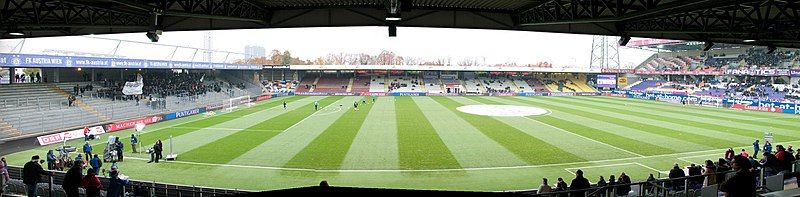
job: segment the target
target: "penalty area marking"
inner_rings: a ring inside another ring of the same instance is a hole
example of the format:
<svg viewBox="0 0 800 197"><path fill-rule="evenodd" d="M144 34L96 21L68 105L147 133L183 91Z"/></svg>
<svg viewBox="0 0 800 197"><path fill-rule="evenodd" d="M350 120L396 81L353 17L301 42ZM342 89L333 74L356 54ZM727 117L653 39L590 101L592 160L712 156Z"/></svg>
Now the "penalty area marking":
<svg viewBox="0 0 800 197"><path fill-rule="evenodd" d="M345 170L324 170L301 168L288 168L280 167L258 166L245 165L225 164L217 164L181 161L168 161L165 163L176 163L194 165L241 168L260 169L274 170L295 171L315 172L324 173L385 173L408 172L446 172L469 171L494 170L517 169L549 167L599 163L653 158L673 156L683 155L687 155L691 156L691 154L711 152L722 152L728 148L723 149L718 149L688 152L676 153L638 157L621 158L615 159L589 161L573 162L549 164L517 166L493 167L468 168L454 169L433 169L411 170L385 169ZM633 163L652 170L660 172L664 172L637 162L625 162L628 163ZM149 161L149 158L141 158L133 156L128 157L137 160ZM800 142L800 140L795 141L779 142L782 144ZM743 147L735 147L739 149Z"/></svg>
<svg viewBox="0 0 800 197"><path fill-rule="evenodd" d="M661 173L665 172L667 171L660 171L656 169L640 163L636 162L631 162L627 163L609 164L604 165L600 165L588 166L578 167L564 168L564 170L574 175L577 175L571 170L583 169L594 168L607 167L622 166L631 165L635 165L643 167L653 171Z"/></svg>
<svg viewBox="0 0 800 197"><path fill-rule="evenodd" d="M628 150L621 148L602 142L574 133L549 124L547 124L529 117L525 117L531 120L542 124L561 131L586 139L597 143L602 144L615 149L625 152L629 154L635 155L639 157L644 158L645 156Z"/></svg>
<svg viewBox="0 0 800 197"><path fill-rule="evenodd" d="M537 107L528 106L510 105L490 105L480 104L476 105L466 105L455 108L460 112L478 115L489 116L511 117L518 116L532 116L545 115L549 114L549 110Z"/></svg>

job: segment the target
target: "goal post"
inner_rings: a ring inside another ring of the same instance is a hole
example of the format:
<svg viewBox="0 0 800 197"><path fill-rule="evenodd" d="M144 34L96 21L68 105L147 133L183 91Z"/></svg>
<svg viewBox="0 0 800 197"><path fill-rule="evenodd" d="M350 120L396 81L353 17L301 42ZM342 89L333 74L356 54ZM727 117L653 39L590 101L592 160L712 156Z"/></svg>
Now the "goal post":
<svg viewBox="0 0 800 197"><path fill-rule="evenodd" d="M246 107L250 107L254 104L252 104L250 95L244 95L246 96L242 96L228 99L228 101L226 104L226 111L232 111L241 106Z"/></svg>

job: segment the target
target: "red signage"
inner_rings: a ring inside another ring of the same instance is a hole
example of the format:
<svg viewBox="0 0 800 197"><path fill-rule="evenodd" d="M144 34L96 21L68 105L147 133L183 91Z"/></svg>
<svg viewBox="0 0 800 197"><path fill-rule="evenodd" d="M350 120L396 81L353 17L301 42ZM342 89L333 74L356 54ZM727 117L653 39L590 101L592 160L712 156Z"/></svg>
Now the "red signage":
<svg viewBox="0 0 800 197"><path fill-rule="evenodd" d="M359 94L362 96L385 96L388 94L384 92L363 92Z"/></svg>
<svg viewBox="0 0 800 197"><path fill-rule="evenodd" d="M68 140L80 138L84 137L83 129L78 129L69 131L41 136L37 137L37 139L42 146L61 142L64 140ZM95 135L99 135L105 133L105 132L102 126L96 126L92 127L88 127L89 133Z"/></svg>
<svg viewBox="0 0 800 197"><path fill-rule="evenodd" d="M774 107L758 106L752 106L740 104L733 104L731 107L731 108L736 109L749 110L756 111L773 112L778 113L782 113L782 109L778 107Z"/></svg>
<svg viewBox="0 0 800 197"><path fill-rule="evenodd" d="M260 101L270 99L272 95L263 95L256 97L256 101Z"/></svg>
<svg viewBox="0 0 800 197"><path fill-rule="evenodd" d="M114 123L106 125L106 131L109 132L113 132L126 129L133 128L135 127L135 125L140 123L145 124L150 124L158 122L164 119L160 116L148 116L148 117L137 119L125 121L124 122Z"/></svg>

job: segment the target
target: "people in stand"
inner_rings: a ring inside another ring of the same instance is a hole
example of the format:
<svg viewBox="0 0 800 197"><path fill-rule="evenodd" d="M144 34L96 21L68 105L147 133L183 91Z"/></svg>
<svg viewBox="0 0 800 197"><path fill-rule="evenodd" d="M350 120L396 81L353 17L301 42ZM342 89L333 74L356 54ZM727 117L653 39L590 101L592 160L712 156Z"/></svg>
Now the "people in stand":
<svg viewBox="0 0 800 197"><path fill-rule="evenodd" d="M745 149L741 149L741 151L739 155L746 157L747 157L751 156L749 154Z"/></svg>
<svg viewBox="0 0 800 197"><path fill-rule="evenodd" d="M763 148L765 152L772 153L772 146L770 142L769 141L765 141L764 148Z"/></svg>
<svg viewBox="0 0 800 197"><path fill-rule="evenodd" d="M583 175L583 171L579 169L575 172L576 176L571 182L570 186L570 190L574 190L573 191L570 196L585 196L585 193L584 189L588 189L590 186L588 179L584 178Z"/></svg>
<svg viewBox="0 0 800 197"><path fill-rule="evenodd" d="M732 148L729 148L725 153L725 157L724 157L726 161L730 162L735 155L735 153Z"/></svg>
<svg viewBox="0 0 800 197"><path fill-rule="evenodd" d="M670 179L674 179L681 178L686 176L684 172L679 166L678 163L674 164L672 169L669 172L668 178ZM683 180L674 180L670 182L672 190L678 190L682 188L684 184L683 185Z"/></svg>
<svg viewBox="0 0 800 197"><path fill-rule="evenodd" d="M8 181L10 181L10 176L8 172L7 162L6 161L5 157L1 157L3 158L0 158L0 196L2 196L3 195L5 186Z"/></svg>
<svg viewBox="0 0 800 197"><path fill-rule="evenodd" d="M557 180L556 189L555 187L554 192L565 191L569 188L568 187L567 185L561 177L560 176ZM564 193L559 196L568 196L566 195L568 194Z"/></svg>
<svg viewBox="0 0 800 197"><path fill-rule="evenodd" d="M757 138L753 144L753 151L754 149L753 155L756 159L758 154L758 153L760 149L759 141Z"/></svg>
<svg viewBox="0 0 800 197"><path fill-rule="evenodd" d="M158 163L160 158L164 157L162 155L163 146L161 140L157 140L155 144L153 145L151 153L151 160L147 163L151 163L153 162Z"/></svg>
<svg viewBox="0 0 800 197"><path fill-rule="evenodd" d="M123 190L123 186L127 184L129 182L126 180L124 180L119 177L120 173L116 166L113 166L109 174L110 175L109 184L109 188L108 186L106 197L120 197L124 196Z"/></svg>
<svg viewBox="0 0 800 197"><path fill-rule="evenodd" d="M136 148L137 148L138 142L138 138L133 134L131 134L131 140L130 138L131 144L132 153L136 153L138 152Z"/></svg>
<svg viewBox="0 0 800 197"><path fill-rule="evenodd" d="M71 168L67 172L64 177L63 184L62 182L62 187L66 193L67 197L79 197L79 188L81 185L81 181L83 176L82 173L82 165L79 161L75 161Z"/></svg>
<svg viewBox="0 0 800 197"><path fill-rule="evenodd" d="M537 190L537 194L539 194L551 192L553 191L552 187L548 185L548 180L547 178L543 178L542 183Z"/></svg>
<svg viewBox="0 0 800 197"><path fill-rule="evenodd" d="M99 172L102 165L103 164L101 158L100 160L97 154L95 154L90 160L90 165L95 172Z"/></svg>
<svg viewBox="0 0 800 197"><path fill-rule="evenodd" d="M600 176L599 179L596 184L597 187L600 188L607 186L607 184L603 176ZM597 192L600 197L604 197L606 189L601 189L601 191Z"/></svg>
<svg viewBox="0 0 800 197"><path fill-rule="evenodd" d="M608 182L608 186L614 186L620 184L616 181L619 180L615 178L616 176L612 174L612 175L609 176ZM611 187L607 190L603 192L607 194L610 193L611 193L611 197L612 196L617 194L613 193L614 189L620 190L618 189L620 188Z"/></svg>
<svg viewBox="0 0 800 197"><path fill-rule="evenodd" d="M23 168L23 182L27 188L27 195L30 197L37 197L37 184L43 181L42 180L41 175L52 175L52 173L45 171L39 163L40 158L38 155L34 155L29 162L26 163Z"/></svg>
<svg viewBox="0 0 800 197"><path fill-rule="evenodd" d="M732 166L735 171L735 173L732 177L721 183L719 190L723 192L726 197L736 197L740 196L745 197L750 197L755 196L756 186L755 175L751 171L751 166L749 161L745 157L739 156L735 156L732 163Z"/></svg>
<svg viewBox="0 0 800 197"><path fill-rule="evenodd" d="M100 190L102 189L102 185L99 179L96 175L96 171L92 168L91 168L87 170L87 174L82 178L81 183L82 187L85 189L87 197L99 197L100 195Z"/></svg>
<svg viewBox="0 0 800 197"><path fill-rule="evenodd" d="M693 163L688 167L687 172L688 170L688 176L698 176L698 177L692 178L690 181L690 184L694 187L699 185L703 182L703 178L698 175L702 175L702 171L700 167Z"/></svg>
<svg viewBox="0 0 800 197"><path fill-rule="evenodd" d="M704 187L716 184L716 177L715 173L716 171L716 167L713 162L714 161L708 160L706 160L702 175L704 175L704 179L703 184Z"/></svg>
<svg viewBox="0 0 800 197"><path fill-rule="evenodd" d="M625 172L621 172L621 173L618 179L618 184L628 184L632 183L630 177L625 174ZM624 186L620 186L620 187L617 192L618 192L618 195L622 196L626 196L631 190L631 186L629 185L622 185Z"/></svg>

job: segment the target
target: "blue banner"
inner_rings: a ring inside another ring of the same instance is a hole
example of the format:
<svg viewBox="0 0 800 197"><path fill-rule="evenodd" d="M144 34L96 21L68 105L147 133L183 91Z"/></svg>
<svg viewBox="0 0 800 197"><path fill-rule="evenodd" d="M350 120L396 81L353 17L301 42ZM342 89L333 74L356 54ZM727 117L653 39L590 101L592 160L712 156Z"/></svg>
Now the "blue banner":
<svg viewBox="0 0 800 197"><path fill-rule="evenodd" d="M196 109L191 109L177 112L171 113L164 115L164 120L168 120L180 118L193 115L202 113L206 111L206 109L204 108L194 108Z"/></svg>
<svg viewBox="0 0 800 197"><path fill-rule="evenodd" d="M0 67L34 67L38 68L42 67L55 68L110 68L137 69L141 68L146 69L203 69L240 70L262 70L262 65L240 64L217 63L197 62L175 61L114 58L70 56L37 55L33 54L18 54L0 53Z"/></svg>
<svg viewBox="0 0 800 197"><path fill-rule="evenodd" d="M388 94L391 96L426 96L426 93L422 92L392 92Z"/></svg>
<svg viewBox="0 0 800 197"><path fill-rule="evenodd" d="M629 91L612 91L609 93L616 95L624 95L629 98L634 98L648 100L654 100L668 102L679 103L683 101L694 102L704 101L709 99L709 97L704 97L684 95L664 93L653 93ZM768 109L773 108L780 108L779 112L791 114L800 114L800 104L764 101L758 101L746 99L740 99L726 98L721 100L725 106L740 105L751 107L751 109L760 109L764 108Z"/></svg>

